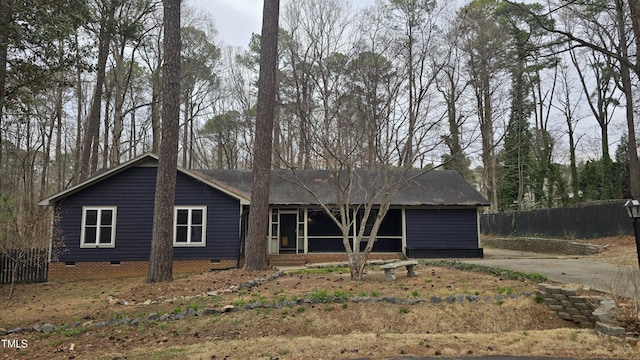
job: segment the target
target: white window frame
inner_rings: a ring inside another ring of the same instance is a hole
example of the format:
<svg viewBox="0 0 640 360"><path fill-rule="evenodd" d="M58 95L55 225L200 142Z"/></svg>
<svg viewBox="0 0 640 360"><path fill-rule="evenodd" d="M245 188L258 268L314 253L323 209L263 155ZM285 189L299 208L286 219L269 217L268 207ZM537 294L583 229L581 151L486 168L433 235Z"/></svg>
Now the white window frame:
<svg viewBox="0 0 640 360"><path fill-rule="evenodd" d="M173 247L206 247L206 230L207 208L206 206L174 206L173 233ZM192 242L191 239L192 218L192 214L193 210L202 210L202 242ZM180 210L188 210L188 214L187 225L188 228L187 233L187 242L177 242L177 225L178 211Z"/></svg>
<svg viewBox="0 0 640 360"><path fill-rule="evenodd" d="M81 248L115 248L115 238L116 228L117 210L117 206L86 206L82 208L81 232L80 245ZM86 221L86 215L88 211L97 211L97 216L95 228L96 228L96 243L86 243L85 240L87 226ZM107 243L102 243L100 238L101 234L102 220L102 212L109 209L112 213L111 226L111 240Z"/></svg>

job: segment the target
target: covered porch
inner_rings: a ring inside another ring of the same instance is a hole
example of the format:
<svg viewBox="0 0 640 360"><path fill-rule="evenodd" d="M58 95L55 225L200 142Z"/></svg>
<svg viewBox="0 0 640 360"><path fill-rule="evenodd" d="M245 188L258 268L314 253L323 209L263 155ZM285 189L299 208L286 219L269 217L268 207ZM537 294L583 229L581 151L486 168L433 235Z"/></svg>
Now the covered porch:
<svg viewBox="0 0 640 360"><path fill-rule="evenodd" d="M272 255L328 254L332 253L345 254L341 230L322 208L312 207L297 208L289 207L272 207L269 214L268 253ZM404 222L404 209L394 208L388 211L380 227L372 252L377 253L403 254L406 242L406 238ZM362 224L364 211L360 209L352 209L349 215L352 222L350 229L350 246L353 246L353 241ZM373 209L365 223L365 236L360 244L360 250L364 250L378 209Z"/></svg>

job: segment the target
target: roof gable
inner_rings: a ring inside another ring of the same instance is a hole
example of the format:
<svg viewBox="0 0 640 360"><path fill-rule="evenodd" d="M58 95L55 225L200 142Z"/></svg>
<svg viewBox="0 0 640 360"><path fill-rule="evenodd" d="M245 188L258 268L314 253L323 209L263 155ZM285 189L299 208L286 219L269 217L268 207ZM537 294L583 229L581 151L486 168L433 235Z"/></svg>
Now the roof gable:
<svg viewBox="0 0 640 360"><path fill-rule="evenodd" d="M56 202L66 197L90 187L97 183L105 180L133 167L145 167L143 166L157 167L158 163L158 157L152 153L146 153L142 155L130 160L110 169L103 169L98 171L84 181L58 193L54 194L39 201L38 205L52 205ZM229 188L223 184L216 183L215 179L205 178L188 170L178 167L178 171L188 176L206 184L240 201L241 203L248 204L249 198L249 194L244 193L233 188Z"/></svg>

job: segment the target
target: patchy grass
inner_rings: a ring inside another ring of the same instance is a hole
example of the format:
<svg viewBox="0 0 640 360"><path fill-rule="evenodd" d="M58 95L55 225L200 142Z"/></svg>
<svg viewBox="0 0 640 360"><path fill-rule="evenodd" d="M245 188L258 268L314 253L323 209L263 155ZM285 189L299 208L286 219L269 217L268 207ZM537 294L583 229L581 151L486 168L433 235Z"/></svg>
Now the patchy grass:
<svg viewBox="0 0 640 360"><path fill-rule="evenodd" d="M47 334L28 332L2 337L9 339L26 339L30 345L18 354L24 358L158 359L205 358L255 359L362 358L380 359L404 356L453 356L514 355L560 356L579 358L600 358L637 359L637 349L614 338L599 338L593 330L577 328L574 324L549 315L549 309L532 296L495 302L495 295L535 290L535 277L521 275L510 277L503 274L515 272L478 271L478 265L472 270L428 263L419 266L417 277L409 278L399 271L397 282L385 282L383 272L377 267L368 268L363 281L351 281L348 269L322 272L293 272L250 289L233 292L220 291L274 272L250 273L234 270L197 274L165 284L146 284L143 279L117 279L106 281L73 281L54 284L18 285L15 299L3 304L5 308L0 314L0 327L8 328L47 323L58 325L75 321L103 321L109 319L144 317L152 313L174 313L233 304L238 307L259 301L269 305L287 300L296 302L289 307L252 309L173 321L146 321L136 326L81 327ZM461 294L477 294L481 300L476 302L434 304L427 300L434 296L455 296ZM383 302L351 302L353 296L378 298L395 297L409 300L424 299L414 305ZM105 301L108 295L141 305L125 306ZM0 348L0 358L13 358L18 352L14 349ZM179 296L192 296L218 290L221 295L186 299ZM144 300L171 299L143 306ZM317 299L318 303L299 302L299 299Z"/></svg>

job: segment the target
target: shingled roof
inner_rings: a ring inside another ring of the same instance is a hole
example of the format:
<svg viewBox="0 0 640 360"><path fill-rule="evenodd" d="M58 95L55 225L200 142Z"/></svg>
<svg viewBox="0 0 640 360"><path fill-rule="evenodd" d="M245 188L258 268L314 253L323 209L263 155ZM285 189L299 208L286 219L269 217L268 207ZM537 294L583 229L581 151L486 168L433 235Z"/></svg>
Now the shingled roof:
<svg viewBox="0 0 640 360"><path fill-rule="evenodd" d="M435 170L423 172L414 169L405 173L358 170L352 178L358 180L358 185L353 187L352 195L349 202L355 205L365 203L365 193L373 188L380 176L397 176L402 175L404 180L398 181L404 185L392 200L391 205L402 206L489 206L488 202L455 171L443 170ZM316 194L323 203L329 205L336 204L336 188L334 180L335 172L326 170L293 170L272 170L271 178L270 205L319 205L319 201L300 184L305 184ZM253 173L249 170L192 170L178 167L178 171L219 190L237 199L244 204L249 204ZM50 205L70 195L136 166L157 166L158 159L156 155L147 153L113 168L98 172L88 179L72 187L41 200L38 205ZM339 176L342 180L349 178L348 173L344 172ZM378 185L385 182L378 180Z"/></svg>
<svg viewBox="0 0 640 360"><path fill-rule="evenodd" d="M380 189L384 181L378 180L385 176L393 176L403 178L399 182L403 185L391 202L393 206L485 206L489 205L486 199L468 184L457 172L449 170L433 170L424 172L415 170L404 173L389 172L382 174L377 171L362 171L355 172L351 179L357 179L358 184L352 187L351 204L361 204L365 202L365 193L370 190L377 183ZM318 200L300 184L306 184L320 199L324 204L337 204L336 197L335 172L324 170L298 170L294 172L290 170L272 170L270 188L270 205L319 205ZM252 174L250 170L190 170L193 172L218 184L235 189L249 197L251 192ZM340 176L344 181L350 176L344 171Z"/></svg>

